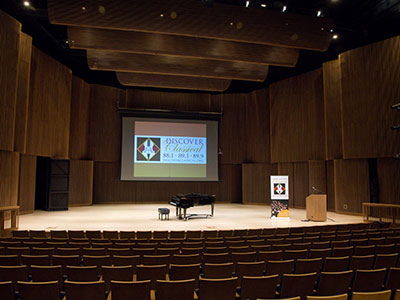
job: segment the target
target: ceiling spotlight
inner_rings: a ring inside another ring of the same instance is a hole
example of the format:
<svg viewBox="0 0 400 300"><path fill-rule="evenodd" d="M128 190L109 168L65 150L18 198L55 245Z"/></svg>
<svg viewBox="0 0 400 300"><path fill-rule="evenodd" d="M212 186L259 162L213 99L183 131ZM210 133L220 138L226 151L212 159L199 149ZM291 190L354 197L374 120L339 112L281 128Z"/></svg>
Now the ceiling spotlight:
<svg viewBox="0 0 400 300"><path fill-rule="evenodd" d="M263 3L262 2L261 7L266 8L267 6L267 5Z"/></svg>
<svg viewBox="0 0 400 300"><path fill-rule="evenodd" d="M333 29L330 29L331 34L333 31Z"/></svg>
<svg viewBox="0 0 400 300"><path fill-rule="evenodd" d="M282 12L285 12L287 10L287 6L285 4L282 8Z"/></svg>
<svg viewBox="0 0 400 300"><path fill-rule="evenodd" d="M322 15L322 11L320 10L318 10L317 13L317 17L320 17Z"/></svg>
<svg viewBox="0 0 400 300"><path fill-rule="evenodd" d="M246 8L249 7L250 1L246 1Z"/></svg>
<svg viewBox="0 0 400 300"><path fill-rule="evenodd" d="M30 2L29 1L25 1L23 2L24 6L29 7L30 6Z"/></svg>
<svg viewBox="0 0 400 300"><path fill-rule="evenodd" d="M335 34L331 37L334 39L338 39L339 35L338 37L338 34Z"/></svg>

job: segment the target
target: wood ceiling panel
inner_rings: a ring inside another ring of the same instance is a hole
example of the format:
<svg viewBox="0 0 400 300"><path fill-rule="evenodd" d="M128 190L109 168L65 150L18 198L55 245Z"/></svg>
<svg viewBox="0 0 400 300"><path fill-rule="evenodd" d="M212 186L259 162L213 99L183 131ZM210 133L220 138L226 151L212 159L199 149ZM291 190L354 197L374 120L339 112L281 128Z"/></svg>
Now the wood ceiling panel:
<svg viewBox="0 0 400 300"><path fill-rule="evenodd" d="M268 65L212 60L208 60L193 58L188 58L172 56L164 56L116 52L93 50L88 50L87 55L88 65L90 69L97 70L120 71L128 72L157 74L186 76L241 80L256 81L260 82L264 81L268 72Z"/></svg>
<svg viewBox="0 0 400 300"><path fill-rule="evenodd" d="M76 0L63 1L55 0L48 0L48 11L50 23L56 24L148 32L189 36L270 45L313 50L324 51L329 47L331 37L332 19L284 13L276 11L217 4L210 8L205 7L199 0L177 0L169 1L163 0L141 1L119 0L106 0L99 2L95 0L88 0L84 2Z"/></svg>
<svg viewBox="0 0 400 300"><path fill-rule="evenodd" d="M144 32L113 30L68 26L68 34L69 46L73 49L92 49L145 54L171 55L188 57L245 62L259 63L279 66L294 67L298 61L299 50L295 49L265 45L244 43L211 39L162 34L153 34Z"/></svg>
<svg viewBox="0 0 400 300"><path fill-rule="evenodd" d="M207 91L216 91L221 92L227 89L232 81L225 79L217 79L197 77L183 76L176 76L153 74L130 73L128 72L116 72L119 82L123 85L145 87L167 88L178 89L198 90Z"/></svg>

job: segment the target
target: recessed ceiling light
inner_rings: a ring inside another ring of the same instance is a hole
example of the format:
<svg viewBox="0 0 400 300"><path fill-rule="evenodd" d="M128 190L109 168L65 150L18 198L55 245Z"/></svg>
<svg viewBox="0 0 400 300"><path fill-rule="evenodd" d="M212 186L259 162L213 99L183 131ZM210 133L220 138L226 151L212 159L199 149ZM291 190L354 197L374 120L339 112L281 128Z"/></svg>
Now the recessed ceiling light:
<svg viewBox="0 0 400 300"><path fill-rule="evenodd" d="M334 39L338 39L339 35L338 37L338 34L335 34L331 37Z"/></svg>
<svg viewBox="0 0 400 300"><path fill-rule="evenodd" d="M267 6L267 5L263 3L262 5L261 3L261 7L266 8Z"/></svg>
<svg viewBox="0 0 400 300"><path fill-rule="evenodd" d="M285 12L287 10L287 6L285 4L282 8L282 12Z"/></svg>
<svg viewBox="0 0 400 300"><path fill-rule="evenodd" d="M320 17L322 15L322 11L320 10L318 10L317 13L317 17Z"/></svg>
<svg viewBox="0 0 400 300"><path fill-rule="evenodd" d="M250 1L246 1L246 8L249 7Z"/></svg>
<svg viewBox="0 0 400 300"><path fill-rule="evenodd" d="M30 2L29 1L25 1L23 2L24 6L29 7L30 6Z"/></svg>

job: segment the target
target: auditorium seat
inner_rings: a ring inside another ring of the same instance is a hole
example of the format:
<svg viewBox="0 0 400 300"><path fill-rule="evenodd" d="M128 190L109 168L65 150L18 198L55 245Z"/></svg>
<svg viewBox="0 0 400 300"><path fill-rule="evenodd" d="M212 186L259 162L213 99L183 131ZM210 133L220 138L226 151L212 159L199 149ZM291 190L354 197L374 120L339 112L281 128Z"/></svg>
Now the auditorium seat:
<svg viewBox="0 0 400 300"><path fill-rule="evenodd" d="M340 294L348 293L353 277L353 273L352 269L347 271L339 272L321 272L320 274L316 294L322 296L328 296Z"/></svg>
<svg viewBox="0 0 400 300"><path fill-rule="evenodd" d="M374 255L369 255L361 256L353 255L351 258L349 266L349 269L354 270L354 271L359 269L362 270L368 270L373 268L375 257Z"/></svg>
<svg viewBox="0 0 400 300"><path fill-rule="evenodd" d="M18 255L0 255L0 266L15 266L20 265L20 259Z"/></svg>
<svg viewBox="0 0 400 300"><path fill-rule="evenodd" d="M312 248L315 249L326 249L331 247L331 242L329 241L319 241L317 242L313 242L312 244Z"/></svg>
<svg viewBox="0 0 400 300"><path fill-rule="evenodd" d="M28 230L12 230L11 234L13 238L14 237L28 237L28 238L30 237L29 232Z"/></svg>
<svg viewBox="0 0 400 300"><path fill-rule="evenodd" d="M193 248L188 248L182 247L181 250L181 254L184 255L198 255L202 256L203 254L203 247Z"/></svg>
<svg viewBox="0 0 400 300"><path fill-rule="evenodd" d="M225 245L228 247L232 247L232 246L234 247L249 246L245 240L241 239L232 240L226 239L225 241Z"/></svg>
<svg viewBox="0 0 400 300"><path fill-rule="evenodd" d="M137 270L136 266L140 264L140 256L137 255L133 256L122 256L114 255L112 258L112 264L115 266L124 266L131 265L134 274L137 274Z"/></svg>
<svg viewBox="0 0 400 300"><path fill-rule="evenodd" d="M203 248L204 244L203 241L193 242L189 242L187 241L182 243L182 248Z"/></svg>
<svg viewBox="0 0 400 300"><path fill-rule="evenodd" d="M229 229L227 230L218 230L217 235L219 237L232 237L234 234L234 230Z"/></svg>
<svg viewBox="0 0 400 300"><path fill-rule="evenodd" d="M168 269L167 265L137 265L137 280L140 281L147 280L151 280L151 289L155 289L156 281L157 280L165 280L167 279Z"/></svg>
<svg viewBox="0 0 400 300"><path fill-rule="evenodd" d="M97 266L66 266L66 272L67 278L69 281L84 282L89 281L87 282L97 281L99 277L98 275Z"/></svg>
<svg viewBox="0 0 400 300"><path fill-rule="evenodd" d="M135 231L120 231L119 233L120 239L125 239L129 240L131 239L135 239Z"/></svg>
<svg viewBox="0 0 400 300"><path fill-rule="evenodd" d="M32 265L30 271L31 269L31 273L32 281L35 282L44 282L57 281L58 285L59 291L63 291L63 277L62 268L60 265L56 266L38 266Z"/></svg>
<svg viewBox="0 0 400 300"><path fill-rule="evenodd" d="M26 255L30 255L30 248L28 247L21 247L23 246L17 247L11 247L11 246L6 248L6 254L9 255L19 255L17 256Z"/></svg>
<svg viewBox="0 0 400 300"><path fill-rule="evenodd" d="M20 281L28 281L28 273L27 266L0 266L0 282L12 281L13 285L14 291L18 291L17 282Z"/></svg>
<svg viewBox="0 0 400 300"><path fill-rule="evenodd" d="M324 273L325 272L338 272L348 270L349 260L350 260L349 256L345 256L343 257L326 257L325 260L323 268Z"/></svg>
<svg viewBox="0 0 400 300"><path fill-rule="evenodd" d="M205 230L202 232L202 236L207 239L208 238L213 237L217 237L218 231L216 230Z"/></svg>
<svg viewBox="0 0 400 300"><path fill-rule="evenodd" d="M109 291L111 287L111 282L112 280L117 281L133 281L133 270L131 265L127 265L129 266L101 266L101 269L102 279L105 283L106 289L106 291Z"/></svg>
<svg viewBox="0 0 400 300"><path fill-rule="evenodd" d="M48 237L45 230L30 230L29 233L29 235L31 239L34 238L43 238L47 239Z"/></svg>
<svg viewBox="0 0 400 300"><path fill-rule="evenodd" d="M233 271L234 273L235 268L234 264L231 262L227 263L204 263L202 269L204 278L211 278L215 279L220 278L228 278L233 276Z"/></svg>
<svg viewBox="0 0 400 300"><path fill-rule="evenodd" d="M111 299L114 300L150 300L150 280L145 280L143 281L134 281L130 282L122 281L111 281Z"/></svg>
<svg viewBox="0 0 400 300"><path fill-rule="evenodd" d="M239 286L241 283L241 281L244 276L253 276L258 277L263 275L265 270L265 264L262 260L257 262L237 262L236 266L235 275L239 280Z"/></svg>
<svg viewBox="0 0 400 300"><path fill-rule="evenodd" d="M365 270L357 270L355 274L354 281L352 285L352 292L373 292L381 290L384 283L386 273L386 269L382 268L383 269Z"/></svg>
<svg viewBox="0 0 400 300"><path fill-rule="evenodd" d="M135 248L141 248L139 249L147 248L156 249L158 247L158 243L157 242L143 241L138 241L135 246Z"/></svg>
<svg viewBox="0 0 400 300"><path fill-rule="evenodd" d="M396 249L396 245L394 244L386 244L384 245L377 245L375 250L375 254L388 254L395 253Z"/></svg>
<svg viewBox="0 0 400 300"><path fill-rule="evenodd" d="M283 257L283 251L281 250L276 250L274 251L259 251L258 254L258 261L262 261L266 262L271 260L272 261L277 261L282 259Z"/></svg>
<svg viewBox="0 0 400 300"><path fill-rule="evenodd" d="M271 245L266 245L259 243L261 244L253 244L249 246L250 251L254 251L258 253L261 251L271 251ZM261 242L264 243L264 241Z"/></svg>
<svg viewBox="0 0 400 300"><path fill-rule="evenodd" d="M189 230L187 231L186 232L186 237L187 239L194 238L201 238L202 236L202 231L200 230Z"/></svg>
<svg viewBox="0 0 400 300"><path fill-rule="evenodd" d="M309 258L323 258L327 257L331 255L332 249L330 248L321 249L317 249L311 248L309 251L308 259Z"/></svg>
<svg viewBox="0 0 400 300"><path fill-rule="evenodd" d="M266 265L266 275L272 275L277 274L281 276L284 274L289 274L293 272L294 264L294 260L284 260L280 261L268 261Z"/></svg>
<svg viewBox="0 0 400 300"><path fill-rule="evenodd" d="M142 257L144 255L156 255L156 248L137 248L135 247L131 249L133 255L140 255Z"/></svg>
<svg viewBox="0 0 400 300"><path fill-rule="evenodd" d="M176 254L172 256L171 263L174 264L182 265L187 264L194 264L201 263L202 261L202 256L201 258L200 254L187 254L189 255L181 254Z"/></svg>
<svg viewBox="0 0 400 300"><path fill-rule="evenodd" d="M185 231L181 230L182 231L170 231L169 236L170 239L174 239L179 238L177 239L185 238Z"/></svg>
<svg viewBox="0 0 400 300"><path fill-rule="evenodd" d="M50 230L50 238L68 238L68 234L66 230Z"/></svg>
<svg viewBox="0 0 400 300"><path fill-rule="evenodd" d="M222 263L226 263L231 261L231 258L229 253L204 253L203 256L203 262L206 263L211 263L215 264Z"/></svg>
<svg viewBox="0 0 400 300"><path fill-rule="evenodd" d="M308 250L306 249L302 249L304 250L285 250L283 254L283 259L287 260L290 259L294 259L295 261L298 259L303 259L307 258L308 254Z"/></svg>
<svg viewBox="0 0 400 300"><path fill-rule="evenodd" d="M232 254L231 252L231 257L232 261L235 265L239 262L255 262L257 259L257 253L255 252L247 252L239 253L233 252Z"/></svg>
<svg viewBox="0 0 400 300"><path fill-rule="evenodd" d="M170 255L166 254L168 255L143 255L143 257L141 259L141 264L146 265L169 265L171 260L171 259Z"/></svg>
<svg viewBox="0 0 400 300"><path fill-rule="evenodd" d="M228 249L226 246L206 246L203 250L204 253L218 254L219 253L228 253L229 250Z"/></svg>
<svg viewBox="0 0 400 300"><path fill-rule="evenodd" d="M85 238L85 232L82 230L68 230L68 236L70 240L80 238Z"/></svg>
<svg viewBox="0 0 400 300"><path fill-rule="evenodd" d="M51 247L32 247L31 250L31 255L45 255L52 256L55 252L55 248Z"/></svg>
<svg viewBox="0 0 400 300"><path fill-rule="evenodd" d="M391 291L389 290L384 290L386 291L368 292L353 292L352 296L352 300L390 300L391 298Z"/></svg>
<svg viewBox="0 0 400 300"><path fill-rule="evenodd" d="M283 274L280 291L281 298L286 298L298 296L302 298L313 294L313 289L317 280L318 274L314 272L315 273L299 274Z"/></svg>
<svg viewBox="0 0 400 300"><path fill-rule="evenodd" d="M375 245L370 245L366 246L356 246L355 250L353 255L359 256L374 255L376 250Z"/></svg>
<svg viewBox="0 0 400 300"><path fill-rule="evenodd" d="M119 237L118 231L103 230L102 235L104 239L112 240L113 239L118 239Z"/></svg>
<svg viewBox="0 0 400 300"><path fill-rule="evenodd" d="M199 283L199 300L235 300L236 296L236 289L238 278L236 277L231 277L233 278L215 279L200 278Z"/></svg>
<svg viewBox="0 0 400 300"><path fill-rule="evenodd" d="M198 286L198 282L200 274L200 268L201 264L199 263L195 263L197 264L188 264L184 265L172 264L170 265L169 276L170 280L180 280L191 279L195 279L195 283L196 289Z"/></svg>
<svg viewBox="0 0 400 300"><path fill-rule="evenodd" d="M233 234L234 236L238 236L242 237L248 235L248 229L234 229Z"/></svg>
<svg viewBox="0 0 400 300"><path fill-rule="evenodd" d="M156 280L156 296L157 300L193 300L194 296L195 286L195 279L187 279L185 280L172 280L174 281L166 280Z"/></svg>
<svg viewBox="0 0 400 300"><path fill-rule="evenodd" d="M352 256L354 251L354 247L353 246L350 246L346 247L334 247L332 251L332 256L335 257L339 257Z"/></svg>
<svg viewBox="0 0 400 300"><path fill-rule="evenodd" d="M114 255L121 256L128 256L132 255L132 252L130 248L114 248L110 247L112 248L108 248L108 253L112 258Z"/></svg>
<svg viewBox="0 0 400 300"><path fill-rule="evenodd" d="M81 255L81 249L77 247L72 247L68 248L60 247L61 248L56 248L55 253L57 255L69 256L70 255Z"/></svg>
<svg viewBox="0 0 400 300"><path fill-rule="evenodd" d="M369 245L381 245L385 244L385 237L370 237L369 240Z"/></svg>
<svg viewBox="0 0 400 300"><path fill-rule="evenodd" d="M348 300L349 297L348 294L339 294L341 295L327 296L308 296L307 295L306 300Z"/></svg>
<svg viewBox="0 0 400 300"><path fill-rule="evenodd" d="M321 271L323 262L322 258L314 258L312 259L298 259L296 262L295 269L295 273L299 274L316 272L318 273Z"/></svg>
<svg viewBox="0 0 400 300"><path fill-rule="evenodd" d="M99 275L101 274L101 266L108 266L112 265L111 257L108 255L101 255L97 256L83 255L82 258L82 262L83 266L97 266L97 270Z"/></svg>
<svg viewBox="0 0 400 300"><path fill-rule="evenodd" d="M106 296L105 289L105 285L104 281L84 282L75 282L67 280L65 283L66 300L105 300Z"/></svg>
<svg viewBox="0 0 400 300"><path fill-rule="evenodd" d="M57 281L39 282L27 282L19 281L18 284L19 294L20 300L60 300L59 289L59 284Z"/></svg>
<svg viewBox="0 0 400 300"><path fill-rule="evenodd" d="M259 228L255 228L257 229L248 229L247 234L249 236L258 236L262 234L263 234L263 229ZM269 228L266 230L270 230L273 231L274 234L275 230L274 228ZM267 231L265 234L269 234Z"/></svg>
<svg viewBox="0 0 400 300"><path fill-rule="evenodd" d="M241 282L240 299L243 300L255 300L261 298L274 298L278 281L279 275L271 275L269 276L256 276L258 277L252 276L251 277L245 276L243 277Z"/></svg>
<svg viewBox="0 0 400 300"><path fill-rule="evenodd" d="M338 248L349 247L350 245L350 240L332 240L331 243L331 248L333 248L340 247Z"/></svg>
<svg viewBox="0 0 400 300"><path fill-rule="evenodd" d="M157 252L158 255L168 255L172 257L175 254L179 254L180 252L180 251L179 247L158 247Z"/></svg>
<svg viewBox="0 0 400 300"><path fill-rule="evenodd" d="M393 253L391 254L377 254L375 258L374 270L375 269L395 267L396 267L396 265L398 257L398 253Z"/></svg>
<svg viewBox="0 0 400 300"><path fill-rule="evenodd" d="M0 284L0 294L2 298L0 299L5 300L15 300L13 285L13 282L11 281L1 281Z"/></svg>

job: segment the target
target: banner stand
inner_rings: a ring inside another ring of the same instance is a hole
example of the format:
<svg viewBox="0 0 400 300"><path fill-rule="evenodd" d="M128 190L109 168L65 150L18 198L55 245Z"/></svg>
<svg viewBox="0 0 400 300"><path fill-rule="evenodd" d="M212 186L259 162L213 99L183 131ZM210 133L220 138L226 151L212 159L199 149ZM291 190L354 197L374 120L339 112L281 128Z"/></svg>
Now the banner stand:
<svg viewBox="0 0 400 300"><path fill-rule="evenodd" d="M284 220L289 220L289 176L270 176L271 196L271 219Z"/></svg>

